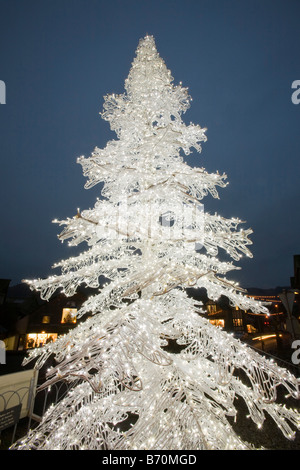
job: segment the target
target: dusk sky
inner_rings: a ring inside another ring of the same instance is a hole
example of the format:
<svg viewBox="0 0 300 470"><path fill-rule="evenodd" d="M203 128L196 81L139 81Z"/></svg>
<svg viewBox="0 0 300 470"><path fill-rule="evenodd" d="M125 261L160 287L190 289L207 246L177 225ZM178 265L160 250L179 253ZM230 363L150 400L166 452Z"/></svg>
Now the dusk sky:
<svg viewBox="0 0 300 470"><path fill-rule="evenodd" d="M79 207L83 210L92 207L102 188L84 189L85 179L76 160L81 155L88 157L96 146L102 148L116 135L109 130L109 124L100 117L104 94L122 93L139 40L147 34L153 35L159 53L172 73L175 85L181 82L188 88L193 101L183 120L206 127L208 140L203 146L203 152L187 158L189 164L228 175L229 187L220 190L220 201L208 197L203 200L205 210L228 217L237 217L245 221L243 228L252 227L252 258L240 261L241 270L229 276L243 287L269 288L288 285L293 274L293 254L300 254L300 184L300 105L292 102L292 83L300 78L300 0L295 0L4 0L0 0L0 80L6 84L6 104L0 104L1 222L0 278L11 279L11 286L25 279L44 277L57 272L50 267L56 262L77 253L56 238L62 229L51 220L72 217Z"/></svg>

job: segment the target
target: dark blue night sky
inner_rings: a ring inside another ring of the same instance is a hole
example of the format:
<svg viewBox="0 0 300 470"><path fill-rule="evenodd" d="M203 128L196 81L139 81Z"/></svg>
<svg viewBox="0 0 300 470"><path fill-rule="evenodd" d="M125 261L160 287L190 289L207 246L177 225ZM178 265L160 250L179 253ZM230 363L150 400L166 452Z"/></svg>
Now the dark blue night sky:
<svg viewBox="0 0 300 470"><path fill-rule="evenodd" d="M220 191L220 200L204 199L205 209L229 217L234 216L246 221L244 228L250 227L254 230L252 250L254 257L238 264L243 268L231 277L245 287L252 286L266 288L289 284L289 279L293 274L293 255L300 253L299 183L300 167L300 106L292 102L292 83L300 78L299 44L300 36L300 0L105 0L0 0L0 79L6 83L6 104L0 104L1 202L1 236L0 277L12 279L12 286L24 278L44 277L54 273L50 266L76 252L56 238L61 229L51 221L55 218L62 219L75 215L78 206L82 209L93 207L101 187L84 190L85 179L76 160L79 155L89 156L95 146L102 147L115 136L99 115L105 94L122 92L140 38L151 33L155 38L158 51L172 73L175 83L182 81L189 89L193 102L184 119L207 128L208 141L203 146L203 153L189 157L188 164L228 174L229 186Z"/></svg>

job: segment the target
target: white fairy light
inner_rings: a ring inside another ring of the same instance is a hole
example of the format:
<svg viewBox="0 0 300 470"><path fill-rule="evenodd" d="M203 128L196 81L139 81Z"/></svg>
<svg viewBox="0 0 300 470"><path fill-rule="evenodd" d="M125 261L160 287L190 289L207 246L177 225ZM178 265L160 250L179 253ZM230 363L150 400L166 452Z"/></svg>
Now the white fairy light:
<svg viewBox="0 0 300 470"><path fill-rule="evenodd" d="M78 159L87 178L86 189L103 182L102 198L98 198L93 209L80 211L72 218L55 222L65 227L59 237L73 246L85 241L89 249L78 256L63 260L53 267L61 269L61 274L42 280L27 281L33 289L40 291L42 298L47 299L60 287L70 297L80 284L99 288L99 276L109 279L100 290L86 301L77 313L78 318L87 314L88 318L64 336L40 349L32 351L26 362L37 357L36 368L41 367L52 353L58 364L47 371L45 388L62 379L71 382L80 378L63 400L48 410L41 424L13 447L20 449L156 449L246 449L250 447L235 434L226 416L238 419L234 401L239 397L245 400L251 418L260 429L266 414L270 415L288 439L293 437L292 425L300 428L299 413L275 403L277 385L282 384L293 397L299 398L299 380L241 343L201 316L201 304L187 296L185 289L190 286L204 287L210 299L216 300L222 295L227 296L233 306L256 313L269 313L263 304L251 298L236 284L226 278L227 273L239 269L230 262L220 261L217 256L222 249L236 262L244 255L251 257L249 236L253 231L239 229L241 221L235 218L229 219L199 211L199 202L208 195L218 198L217 187L225 188L227 175L209 174L202 168L191 168L182 158L195 150L201 152L201 142L206 142L205 129L191 123L186 126L181 117L189 107L191 99L186 88L173 85L173 77L158 54L153 37L147 36L140 42L122 95L106 95L102 116L117 134L117 140L109 141L104 149L96 148L89 159L82 156ZM164 349L169 340L175 340L183 349L175 355ZM250 380L250 385L246 385L234 374L235 368L244 371ZM197 217L187 222L181 208L196 210ZM159 221L164 215L166 224Z"/></svg>

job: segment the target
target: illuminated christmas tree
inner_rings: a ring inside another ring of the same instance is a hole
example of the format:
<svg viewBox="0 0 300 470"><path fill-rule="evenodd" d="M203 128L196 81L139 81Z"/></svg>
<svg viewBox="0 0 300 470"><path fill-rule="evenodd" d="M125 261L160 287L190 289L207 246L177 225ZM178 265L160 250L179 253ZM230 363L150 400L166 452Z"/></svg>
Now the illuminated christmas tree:
<svg viewBox="0 0 300 470"><path fill-rule="evenodd" d="M27 281L32 289L40 291L42 299L48 299L59 288L68 296L72 296L80 284L99 289L97 293L88 298L76 315L84 319L76 328L41 349L33 350L26 361L36 359L36 367L41 367L52 354L57 364L49 369L44 388L58 381L78 381L63 400L48 410L41 424L16 445L22 449L106 449L133 450L246 449L250 446L241 440L230 424L228 417L238 417L235 407L236 396L245 401L250 417L260 428L269 414L288 439L293 439L293 427L300 427L300 418L296 411L276 403L276 388L282 384L292 396L299 398L299 382L295 377L222 330L210 324L200 303L188 296L186 290L190 287L205 288L209 298L215 301L221 296L226 296L233 307L259 314L269 312L264 305L250 298L238 285L227 278L227 273L238 268L230 261L220 261L221 251L237 262L242 255L251 256L249 249L251 230L240 230L241 221L206 213L201 201L208 195L218 198L217 188L226 186L226 175L210 174L202 168L193 168L184 161L184 156L201 151L201 142L206 141L205 130L198 125L183 123L182 116L189 108L191 99L186 88L174 85L172 76L157 51L153 37L147 36L140 42L122 95L106 95L102 115L118 138L109 142L104 149L96 148L89 158L80 157L79 161L87 178L86 189L102 182L103 188L93 209L83 211L64 221L57 222L65 227L59 237L62 241L68 239L71 246L86 242L87 250L54 266L62 272L45 280ZM175 342L178 349L173 353L170 344ZM104 286L99 284L102 277L108 279Z"/></svg>

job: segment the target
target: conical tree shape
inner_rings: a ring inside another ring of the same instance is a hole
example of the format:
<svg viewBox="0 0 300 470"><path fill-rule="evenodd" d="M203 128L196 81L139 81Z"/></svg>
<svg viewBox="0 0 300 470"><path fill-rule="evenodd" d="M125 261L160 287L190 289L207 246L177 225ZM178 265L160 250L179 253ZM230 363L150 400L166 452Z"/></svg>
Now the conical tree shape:
<svg viewBox="0 0 300 470"><path fill-rule="evenodd" d="M225 175L209 174L202 168L193 168L184 162L184 155L201 150L201 142L206 140L205 129L193 124L187 125L181 120L191 101L186 88L173 85L173 78L158 54L153 37L147 35L140 43L122 95L106 95L102 116L117 134L117 140L110 141L104 149L95 149L91 157L78 159L87 178L86 188L103 182L101 196L93 208L59 223L66 226L60 236L61 240L69 239L72 246L86 241L88 249L80 255L57 264L63 273L44 280L28 281L32 288L40 291L43 298L48 299L59 287L68 295L73 295L80 284L98 288L100 275L108 279L106 285L84 303L77 316L90 316L72 331L40 350L34 350L28 359L38 358L35 367L40 368L53 353L58 365L49 370L45 388L60 380L79 381L63 400L49 410L40 425L14 447L21 449L155 449L246 449L250 447L235 434L227 418L236 415L235 398L240 397L245 400L251 419L261 427L267 413L273 418L288 439L293 437L293 426L299 427L300 421L298 413L275 403L277 385L282 384L295 397L299 398L299 380L208 322L199 303L187 296L186 289L191 286L204 287L210 299L216 300L222 295L227 296L233 306L256 313L268 313L262 304L251 299L235 284L224 276L236 268L232 263L218 259L220 249L237 261L243 254L251 256L248 246L250 230L238 230L239 221L205 213L201 200L209 194L218 198L217 187L226 187ZM175 341L180 351L171 352L169 341ZM249 378L246 385L235 370L243 372Z"/></svg>

